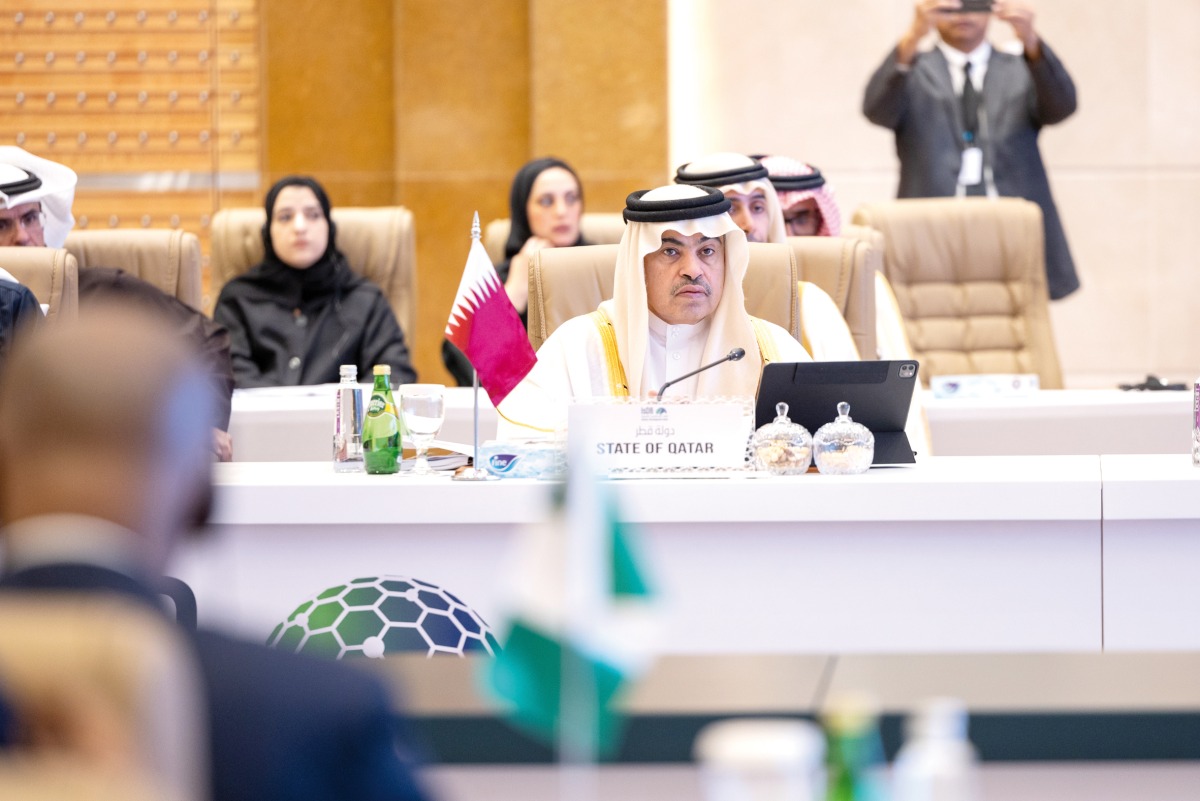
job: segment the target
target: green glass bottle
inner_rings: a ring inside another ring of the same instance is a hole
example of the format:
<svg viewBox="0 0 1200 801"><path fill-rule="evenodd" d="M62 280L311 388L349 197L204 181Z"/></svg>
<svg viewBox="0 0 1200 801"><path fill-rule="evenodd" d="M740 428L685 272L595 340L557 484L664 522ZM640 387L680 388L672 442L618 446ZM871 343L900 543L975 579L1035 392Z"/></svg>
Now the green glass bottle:
<svg viewBox="0 0 1200 801"><path fill-rule="evenodd" d="M826 734L827 801L886 801L887 793L881 770L886 763L880 738L878 709L873 700L864 696L850 695L831 699L822 717Z"/></svg>
<svg viewBox="0 0 1200 801"><path fill-rule="evenodd" d="M390 365L374 365L374 383L362 431L362 448L366 472L372 474L391 474L399 471L402 448L402 424L395 405L390 385Z"/></svg>

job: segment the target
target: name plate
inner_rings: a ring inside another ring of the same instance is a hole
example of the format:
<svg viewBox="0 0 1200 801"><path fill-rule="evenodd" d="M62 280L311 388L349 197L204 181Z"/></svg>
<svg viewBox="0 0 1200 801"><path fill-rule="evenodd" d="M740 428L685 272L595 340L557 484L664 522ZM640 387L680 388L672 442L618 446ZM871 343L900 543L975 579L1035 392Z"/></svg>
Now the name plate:
<svg viewBox="0 0 1200 801"><path fill-rule="evenodd" d="M656 402L628 399L575 404L568 409L568 435L573 453L580 443L597 470L610 473L637 472L678 472L739 470L745 468L747 444L753 429L753 408L747 399L719 398Z"/></svg>

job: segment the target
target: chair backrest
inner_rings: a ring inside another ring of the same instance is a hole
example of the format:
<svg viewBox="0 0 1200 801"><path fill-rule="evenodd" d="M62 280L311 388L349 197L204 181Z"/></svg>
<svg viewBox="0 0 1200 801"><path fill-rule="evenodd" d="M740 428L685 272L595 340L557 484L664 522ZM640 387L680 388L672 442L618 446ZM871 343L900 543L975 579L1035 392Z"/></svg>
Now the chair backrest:
<svg viewBox="0 0 1200 801"><path fill-rule="evenodd" d="M787 238L796 262L800 280L813 283L830 295L849 327L859 353L865 359L873 359L876 352L876 337L874 275L883 254L866 241L851 238L810 236Z"/></svg>
<svg viewBox="0 0 1200 801"><path fill-rule="evenodd" d="M528 321L530 342L536 350L556 328L570 318L594 311L601 302L612 297L618 245L608 244L565 248L547 248L535 255L530 266ZM747 311L752 315L780 325L795 337L799 337L799 304L796 263L791 249L784 245L751 243L749 266L743 285Z"/></svg>
<svg viewBox="0 0 1200 801"><path fill-rule="evenodd" d="M90 774L99 786L150 787L152 797L196 801L208 797L209 781L207 731L198 666L180 631L160 616L125 599L63 594L5 593L0 601L0 695L11 708L21 730L30 733L30 742L14 748L11 756L0 760L0 798L28 798L42 786L39 768L80 779ZM18 754L23 768L11 771Z"/></svg>
<svg viewBox="0 0 1200 801"><path fill-rule="evenodd" d="M414 216L406 207L334 207L331 214L337 229L337 245L354 271L377 284L387 298L403 330L411 350L416 332L416 286L417 282ZM230 208L218 211L212 219L211 262L212 296L215 300L226 283L261 262L264 254L261 232L266 216L263 208Z"/></svg>
<svg viewBox="0 0 1200 801"><path fill-rule="evenodd" d="M883 272L893 287L923 379L946 374L983 373L1037 373L1043 388L1061 388L1062 378L1049 318L1041 210L1035 203L1013 198L996 199L931 199L899 200L866 205L856 211L853 222L879 230L884 240Z"/></svg>
<svg viewBox="0 0 1200 801"><path fill-rule="evenodd" d="M581 218L580 227L583 238L590 244L614 244L620 241L625 228L625 223L621 213L584 213ZM485 228L483 241L486 250L494 265L504 261L505 245L510 232L511 224L508 218L490 221Z"/></svg>
<svg viewBox="0 0 1200 801"><path fill-rule="evenodd" d="M192 233L176 229L137 229L91 230L72 230L64 246L76 258L80 270L96 267L117 268L153 285L199 311L202 305L201 250L198 237Z"/></svg>
<svg viewBox="0 0 1200 801"><path fill-rule="evenodd" d="M78 270L76 258L66 250L43 247L0 247L0 266L12 274L17 281L31 290L39 302L48 306L47 318L51 320L72 319L78 314Z"/></svg>

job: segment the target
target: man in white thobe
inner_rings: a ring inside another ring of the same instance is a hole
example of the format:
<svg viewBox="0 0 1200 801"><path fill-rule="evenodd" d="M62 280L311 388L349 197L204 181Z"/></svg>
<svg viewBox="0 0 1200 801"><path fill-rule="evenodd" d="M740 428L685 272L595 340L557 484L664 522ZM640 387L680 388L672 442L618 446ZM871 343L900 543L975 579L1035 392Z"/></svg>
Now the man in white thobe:
<svg viewBox="0 0 1200 801"><path fill-rule="evenodd" d="M564 429L569 402L602 397L654 397L661 385L726 355L734 348L744 348L745 356L672 385L670 394L689 397L755 397L764 362L812 361L807 352L784 328L746 313L742 284L749 258L746 236L729 215L730 203L720 191L678 184L631 194L624 213L627 226L619 247L612 299L602 302L596 312L571 319L555 330L538 351L538 364L500 405L500 438L528 437Z"/></svg>

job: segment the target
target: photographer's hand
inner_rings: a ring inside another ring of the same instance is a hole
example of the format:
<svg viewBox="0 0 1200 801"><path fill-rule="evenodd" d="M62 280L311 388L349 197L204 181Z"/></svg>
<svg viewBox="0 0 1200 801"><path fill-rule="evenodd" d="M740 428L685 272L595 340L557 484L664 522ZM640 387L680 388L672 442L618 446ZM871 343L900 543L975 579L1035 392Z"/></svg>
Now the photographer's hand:
<svg viewBox="0 0 1200 801"><path fill-rule="evenodd" d="M1000 19L1010 24L1023 45L1026 57L1033 62L1041 57L1040 38L1034 28L1035 14L1031 5L1019 0L996 0L992 12Z"/></svg>
<svg viewBox="0 0 1200 801"><path fill-rule="evenodd" d="M897 63L906 66L911 64L915 56L920 41L935 28L938 15L947 12L960 10L962 6L961 0L918 0L914 7L914 16L910 27L901 38L897 47Z"/></svg>

